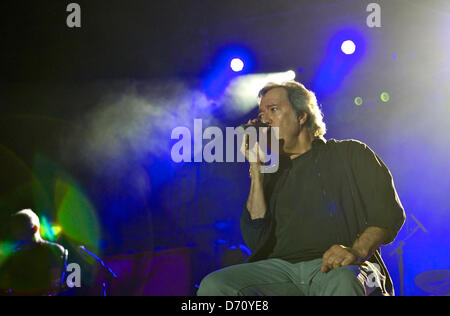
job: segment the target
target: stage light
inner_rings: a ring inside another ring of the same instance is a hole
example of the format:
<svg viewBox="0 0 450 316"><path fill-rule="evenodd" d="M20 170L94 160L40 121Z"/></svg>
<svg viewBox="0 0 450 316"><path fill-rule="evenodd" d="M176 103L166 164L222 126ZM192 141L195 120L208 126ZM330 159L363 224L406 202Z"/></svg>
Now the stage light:
<svg viewBox="0 0 450 316"><path fill-rule="evenodd" d="M357 63L359 63L365 54L366 48L366 40L365 35L361 33L361 30L351 29L342 29L333 34L326 49L326 53L316 73L310 88L318 95L325 96L333 93L340 88L343 81L353 70Z"/></svg>
<svg viewBox="0 0 450 316"><path fill-rule="evenodd" d="M381 101L386 102L388 102L390 100L390 96L389 93L385 92L382 92L380 96Z"/></svg>
<svg viewBox="0 0 450 316"><path fill-rule="evenodd" d="M244 66L244 62L240 59L239 58L235 58L231 60L230 65L231 69L235 72L239 72L243 70Z"/></svg>
<svg viewBox="0 0 450 316"><path fill-rule="evenodd" d="M343 42L341 46L341 49L343 53L349 55L354 53L356 49L356 46L354 42L350 40L347 40Z"/></svg>
<svg viewBox="0 0 450 316"><path fill-rule="evenodd" d="M358 106L362 105L363 101L361 97L357 97L354 99L354 103Z"/></svg>
<svg viewBox="0 0 450 316"><path fill-rule="evenodd" d="M291 70L290 70L285 73L286 77L287 80L285 81L289 81L294 80L296 76L296 75L295 71Z"/></svg>
<svg viewBox="0 0 450 316"><path fill-rule="evenodd" d="M50 223L46 217L45 216L41 216L40 223L41 224L40 231L41 236L45 239L49 241L56 241L60 235L62 231L62 227L58 224Z"/></svg>
<svg viewBox="0 0 450 316"><path fill-rule="evenodd" d="M283 72L275 73L250 74L238 76L232 80L225 91L223 99L221 102L228 105L233 104L233 106L227 106L224 110L226 114L234 117L242 115L252 110L255 106L255 100L257 100L258 92L269 82L279 83L294 80L296 76L296 72L292 70Z"/></svg>
<svg viewBox="0 0 450 316"><path fill-rule="evenodd" d="M265 82L263 84L270 82L280 83L293 80L295 79L296 75L295 71L291 70L285 72L266 74L268 75L262 76L262 77Z"/></svg>
<svg viewBox="0 0 450 316"><path fill-rule="evenodd" d="M58 225L54 225L50 228L52 228L53 232L56 237L60 235L62 231L62 227Z"/></svg>
<svg viewBox="0 0 450 316"><path fill-rule="evenodd" d="M243 45L239 44L233 44L220 48L216 51L207 65L207 70L201 75L203 83L202 86L204 91L208 98L216 101L220 99L229 84L235 77L239 77L246 74L252 73L255 63L253 53Z"/></svg>

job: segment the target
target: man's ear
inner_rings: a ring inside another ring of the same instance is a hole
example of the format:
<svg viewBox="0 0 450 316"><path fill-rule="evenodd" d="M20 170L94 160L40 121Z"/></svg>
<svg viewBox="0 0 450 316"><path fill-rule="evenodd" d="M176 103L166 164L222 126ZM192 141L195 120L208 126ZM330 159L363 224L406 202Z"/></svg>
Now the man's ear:
<svg viewBox="0 0 450 316"><path fill-rule="evenodd" d="M297 119L300 125L301 126L302 126L307 122L309 115L305 112L300 112L298 115Z"/></svg>
<svg viewBox="0 0 450 316"><path fill-rule="evenodd" d="M36 234L38 232L39 228L38 226L34 226L33 229L33 234Z"/></svg>

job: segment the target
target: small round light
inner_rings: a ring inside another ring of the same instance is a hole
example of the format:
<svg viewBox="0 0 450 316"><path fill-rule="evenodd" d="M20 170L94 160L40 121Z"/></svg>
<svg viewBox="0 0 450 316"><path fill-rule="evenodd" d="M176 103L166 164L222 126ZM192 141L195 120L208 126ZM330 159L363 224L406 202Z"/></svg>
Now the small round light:
<svg viewBox="0 0 450 316"><path fill-rule="evenodd" d="M357 97L354 99L354 103L358 106L362 105L363 101L361 97Z"/></svg>
<svg viewBox="0 0 450 316"><path fill-rule="evenodd" d="M291 70L290 70L286 72L286 77L288 82L289 81L294 80L296 78L296 74L295 71Z"/></svg>
<svg viewBox="0 0 450 316"><path fill-rule="evenodd" d="M356 49L356 46L354 42L350 40L347 40L343 42L341 46L341 49L343 53L349 55L354 53Z"/></svg>
<svg viewBox="0 0 450 316"><path fill-rule="evenodd" d="M230 64L231 69L235 72L239 72L243 70L244 66L244 62L241 59L237 58L233 58Z"/></svg>
<svg viewBox="0 0 450 316"><path fill-rule="evenodd" d="M389 93L385 92L382 92L380 96L381 101L386 102L388 102L390 100L390 96Z"/></svg>

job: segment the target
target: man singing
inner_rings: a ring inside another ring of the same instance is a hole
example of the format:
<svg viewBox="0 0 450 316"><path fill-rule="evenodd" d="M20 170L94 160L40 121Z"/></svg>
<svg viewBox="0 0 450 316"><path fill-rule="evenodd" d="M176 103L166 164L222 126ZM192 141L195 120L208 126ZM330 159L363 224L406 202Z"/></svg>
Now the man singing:
<svg viewBox="0 0 450 316"><path fill-rule="evenodd" d="M253 252L246 263L232 266L211 273L202 280L197 294L213 296L282 295L394 295L393 286L387 270L381 258L379 247L392 242L405 221L404 210L396 192L391 174L380 158L365 144L355 140L338 141L333 139L325 140L326 127L314 93L295 81L280 84L269 84L259 92L259 118L248 122L253 125L259 120L273 127L279 127L280 166L276 173L261 173L260 161L250 162L251 183L249 196L241 217L241 230L246 243Z"/></svg>

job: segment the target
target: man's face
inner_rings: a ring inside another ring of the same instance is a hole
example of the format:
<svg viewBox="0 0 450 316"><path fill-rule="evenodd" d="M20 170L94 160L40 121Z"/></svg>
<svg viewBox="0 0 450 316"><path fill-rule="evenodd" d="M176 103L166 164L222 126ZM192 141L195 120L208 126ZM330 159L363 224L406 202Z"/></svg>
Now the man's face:
<svg viewBox="0 0 450 316"><path fill-rule="evenodd" d="M300 124L287 96L287 91L283 88L279 87L269 90L262 98L259 107L259 117L261 121L266 123L273 127L279 127L279 136L281 144L280 150L293 143L300 132Z"/></svg>
<svg viewBox="0 0 450 316"><path fill-rule="evenodd" d="M32 239L36 232L38 228L37 226L33 225L32 220L28 216L22 215L17 215L13 217L11 225L11 230L14 240L20 242L18 241L23 241Z"/></svg>

